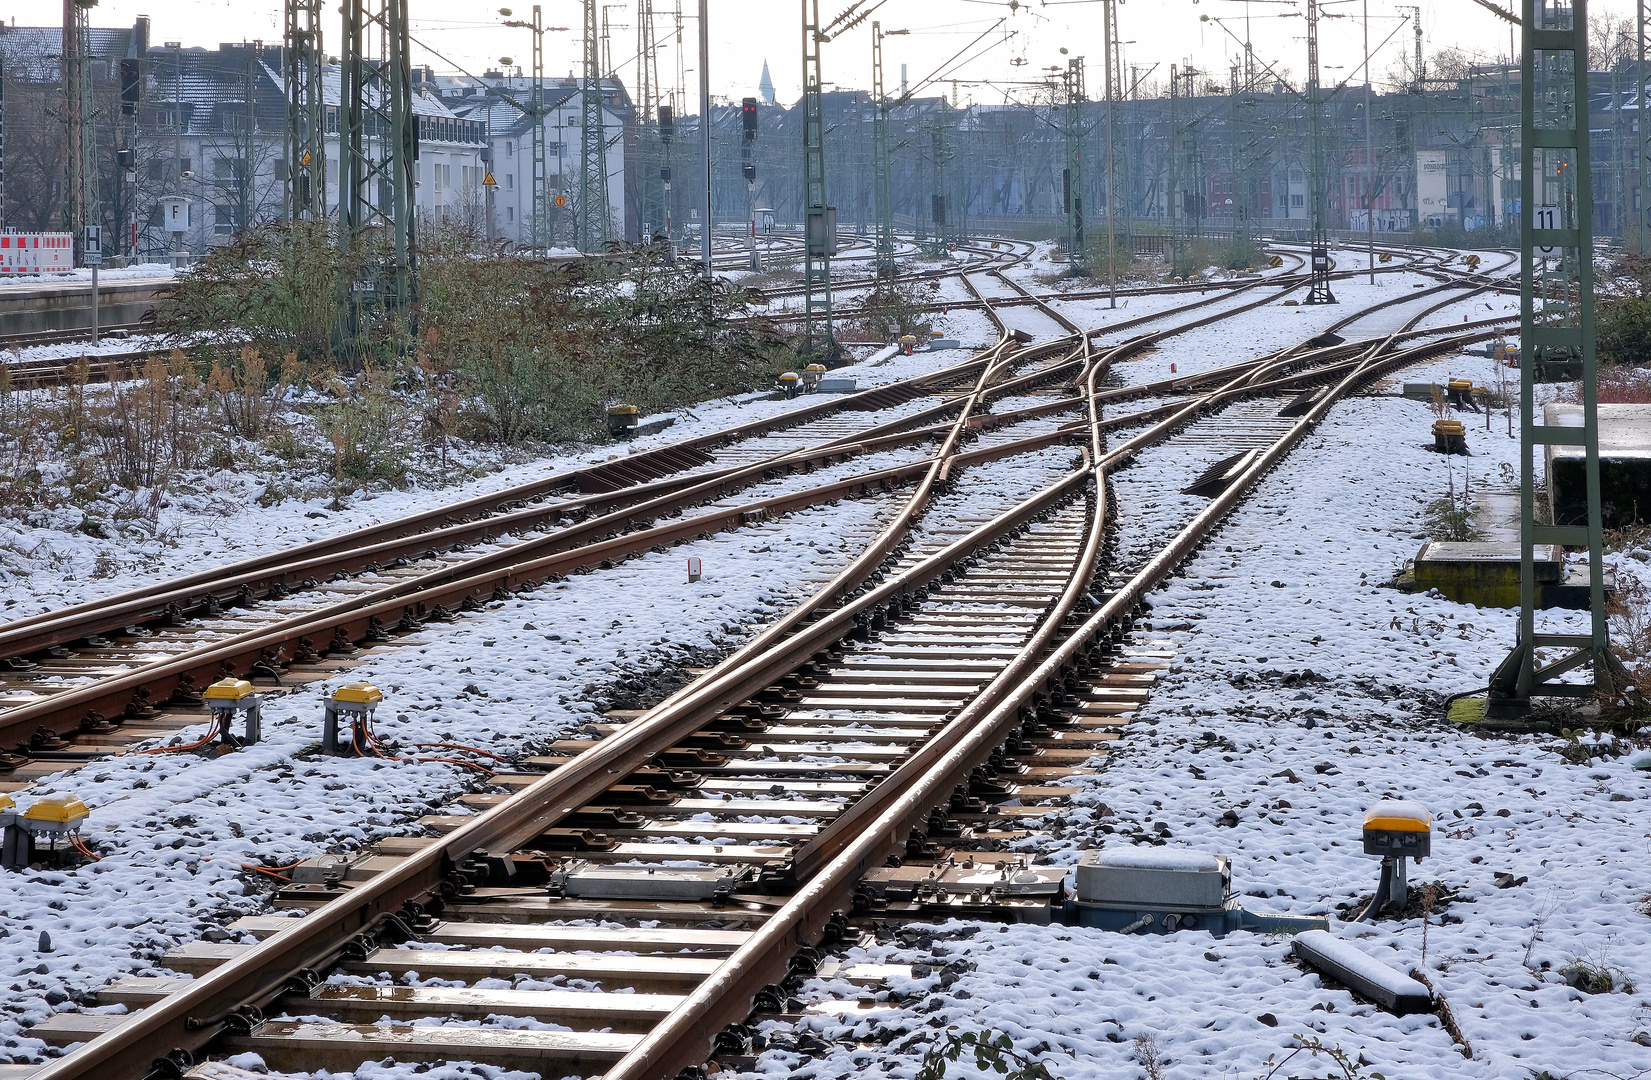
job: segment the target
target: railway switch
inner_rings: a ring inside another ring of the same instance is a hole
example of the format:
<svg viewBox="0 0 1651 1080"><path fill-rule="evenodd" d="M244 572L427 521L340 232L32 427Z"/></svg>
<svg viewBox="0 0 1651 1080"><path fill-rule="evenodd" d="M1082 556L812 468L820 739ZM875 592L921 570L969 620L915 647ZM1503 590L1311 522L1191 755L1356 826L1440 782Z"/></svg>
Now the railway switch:
<svg viewBox="0 0 1651 1080"><path fill-rule="evenodd" d="M331 756L368 756L376 737L372 731L372 721L377 706L383 699L383 693L370 683L362 682L345 685L334 692L325 702L322 753ZM348 728L347 734L340 735L340 721Z"/></svg>
<svg viewBox="0 0 1651 1080"><path fill-rule="evenodd" d="M1383 800L1368 810L1364 818L1362 834L1365 854L1382 856L1381 875L1377 890L1370 903L1355 921L1366 921L1390 902L1401 909L1406 905L1408 895L1404 860L1408 857L1418 861L1431 854L1431 814L1421 803L1403 800Z"/></svg>
<svg viewBox="0 0 1651 1080"><path fill-rule="evenodd" d="M40 845L44 842L55 854L58 844L78 833L81 825L89 815L89 810L79 798L70 794L40 798L24 812L17 813L13 800L5 796L0 804L0 822L5 825L3 842L0 846L0 869L25 869L33 860Z"/></svg>
<svg viewBox="0 0 1651 1080"><path fill-rule="evenodd" d="M786 399L793 399L797 396L800 379L797 373L792 371L788 371L781 374L778 378L780 389Z"/></svg>
<svg viewBox="0 0 1651 1080"><path fill-rule="evenodd" d="M229 749L236 749L261 742L261 709L263 698L246 679L225 678L208 686L201 696L209 709L214 722L214 731L220 744ZM231 725L238 715L243 719L243 735L238 738L231 732Z"/></svg>

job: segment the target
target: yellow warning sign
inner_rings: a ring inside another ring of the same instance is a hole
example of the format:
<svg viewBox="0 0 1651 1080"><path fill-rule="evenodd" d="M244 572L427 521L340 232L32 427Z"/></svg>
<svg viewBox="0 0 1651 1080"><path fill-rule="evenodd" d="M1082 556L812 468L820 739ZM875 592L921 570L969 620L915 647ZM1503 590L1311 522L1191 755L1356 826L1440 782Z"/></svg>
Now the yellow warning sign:
<svg viewBox="0 0 1651 1080"><path fill-rule="evenodd" d="M492 173L490 171L486 173L483 183L483 186L488 187L496 187L497 185L496 181Z"/></svg>
<svg viewBox="0 0 1651 1080"><path fill-rule="evenodd" d="M302 155L300 163L302 167L308 168L311 164L311 154L306 150Z"/></svg>
<svg viewBox="0 0 1651 1080"><path fill-rule="evenodd" d="M1268 266L1276 268L1282 266L1282 257L1275 255L1268 259Z"/></svg>
<svg viewBox="0 0 1651 1080"><path fill-rule="evenodd" d="M558 207L562 207L566 205L566 197L558 194L554 199L554 205Z"/></svg>

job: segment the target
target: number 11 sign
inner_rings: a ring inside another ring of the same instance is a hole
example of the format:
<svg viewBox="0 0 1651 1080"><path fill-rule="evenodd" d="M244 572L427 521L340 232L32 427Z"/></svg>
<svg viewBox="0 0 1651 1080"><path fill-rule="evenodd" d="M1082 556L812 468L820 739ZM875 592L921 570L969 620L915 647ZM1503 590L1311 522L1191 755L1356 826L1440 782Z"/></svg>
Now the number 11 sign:
<svg viewBox="0 0 1651 1080"><path fill-rule="evenodd" d="M1533 228L1537 230L1556 230L1560 228L1559 215L1559 207L1551 205L1533 206ZM1536 255L1543 257L1554 257L1560 253L1559 248L1551 246L1545 246L1538 244L1533 249Z"/></svg>

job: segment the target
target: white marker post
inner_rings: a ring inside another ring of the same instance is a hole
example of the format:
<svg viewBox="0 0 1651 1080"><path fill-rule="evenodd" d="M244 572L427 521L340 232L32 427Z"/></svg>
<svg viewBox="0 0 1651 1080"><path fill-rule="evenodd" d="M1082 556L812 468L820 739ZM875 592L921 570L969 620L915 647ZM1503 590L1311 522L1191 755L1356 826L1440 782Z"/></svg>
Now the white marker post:
<svg viewBox="0 0 1651 1080"><path fill-rule="evenodd" d="M687 562L688 583L694 583L700 581L702 573L702 566L701 559L697 557L688 557Z"/></svg>
<svg viewBox="0 0 1651 1080"><path fill-rule="evenodd" d="M83 247L85 263L91 268L91 341L94 346L99 343L99 270L102 260L102 227L98 225L86 225L84 231L84 240Z"/></svg>

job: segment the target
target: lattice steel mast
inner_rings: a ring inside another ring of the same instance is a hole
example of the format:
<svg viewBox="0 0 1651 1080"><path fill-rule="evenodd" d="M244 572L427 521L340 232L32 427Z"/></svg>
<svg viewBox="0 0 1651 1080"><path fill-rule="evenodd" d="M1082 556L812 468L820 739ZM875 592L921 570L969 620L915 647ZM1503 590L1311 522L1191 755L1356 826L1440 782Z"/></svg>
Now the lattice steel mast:
<svg viewBox="0 0 1651 1080"><path fill-rule="evenodd" d="M327 213L325 153L325 106L322 88L322 68L325 61L321 23L322 0L286 0L283 69L286 115L283 150L287 174L284 187L284 214L289 221L303 219L324 220Z"/></svg>
<svg viewBox="0 0 1651 1080"><path fill-rule="evenodd" d="M1643 259L1651 250L1651 129L1646 107L1647 67L1647 0L1636 0L1637 60L1635 82L1639 152L1637 175L1640 194L1639 203L1639 253Z"/></svg>
<svg viewBox="0 0 1651 1080"><path fill-rule="evenodd" d="M1088 264L1084 230L1083 195L1085 182L1083 140L1084 62L1082 57L1069 58L1064 81L1065 96L1066 200L1069 263L1074 274L1087 274Z"/></svg>
<svg viewBox="0 0 1651 1080"><path fill-rule="evenodd" d="M1121 53L1122 45L1118 30L1116 6L1123 0L1103 0L1103 47L1105 56L1106 144L1106 208L1109 305L1116 308L1117 231L1116 224L1118 205L1115 195L1116 181L1122 162L1117 150L1118 132L1113 116L1124 95L1120 92L1123 73ZM1124 239L1128 242L1128 222ZM1126 197L1124 209L1128 209Z"/></svg>
<svg viewBox="0 0 1651 1080"><path fill-rule="evenodd" d="M641 159L636 174L639 191L637 201L640 241L649 243L655 229L664 219L662 208L656 217L654 197L654 170L657 166L655 111L659 96L653 0L638 0L637 51L638 61L636 115L639 129L638 144Z"/></svg>
<svg viewBox="0 0 1651 1080"><path fill-rule="evenodd" d="M879 278L892 278L895 273L895 240L894 236L889 133L889 111L884 84L882 45L883 34L878 21L872 23L872 87L873 113L874 197L876 223L876 273Z"/></svg>
<svg viewBox="0 0 1651 1080"><path fill-rule="evenodd" d="M1178 66L1171 64L1170 69L1169 126L1167 152L1167 181L1165 197L1167 220L1170 232L1172 257L1171 262L1172 270L1179 256L1181 239L1178 222L1180 218L1176 205L1179 178L1180 138L1179 107L1180 95Z"/></svg>
<svg viewBox="0 0 1651 1080"><path fill-rule="evenodd" d="M93 70L90 61L89 30L89 12L98 0L64 0L61 67L65 118L68 138L66 153L65 215L67 228L75 235L77 251L82 239L81 230L98 219L96 144L94 124Z"/></svg>
<svg viewBox="0 0 1651 1080"><path fill-rule="evenodd" d="M1327 228L1328 224L1327 187L1323 124L1323 101L1320 95L1319 77L1318 30L1319 15L1318 0L1307 0L1307 27L1308 65L1306 89L1306 104L1309 115L1310 162L1310 288L1305 304L1327 304L1336 302L1330 287L1330 263Z"/></svg>
<svg viewBox="0 0 1651 1080"><path fill-rule="evenodd" d="M532 37L531 66L532 82L529 95L529 110L532 121L532 137L530 141L530 246L535 255L555 244L550 218L550 199L545 122L547 117L544 89L544 72L543 27L541 6L536 4L532 7L531 26Z"/></svg>
<svg viewBox="0 0 1651 1080"><path fill-rule="evenodd" d="M346 249L379 229L388 234L387 264L356 287L357 302L376 297L387 306L407 305L417 300L417 251L413 164L417 154L417 133L412 104L407 0L344 0L341 56L343 89L340 123L340 242Z"/></svg>
<svg viewBox="0 0 1651 1080"><path fill-rule="evenodd" d="M1599 468L1593 289L1593 196L1588 129L1588 30L1586 0L1523 0L1521 75L1521 176L1525 178L1521 225L1521 541L1521 607L1517 644L1491 678L1489 706L1499 711L1521 711L1533 696L1591 696L1596 693L1614 694L1626 685L1626 674L1610 651L1603 584L1603 521ZM1535 550L1538 545L1561 545L1588 551L1590 621L1587 633L1538 631ZM1540 523L1536 517L1534 453L1556 446L1583 447L1586 511L1583 521ZM1581 370L1582 427L1537 425L1533 392L1537 376L1554 367ZM1592 667L1592 684L1560 684L1559 676L1583 666ZM1536 649L1558 649L1561 655L1538 659Z"/></svg>
<svg viewBox="0 0 1651 1080"><path fill-rule="evenodd" d="M597 0L583 0L584 23L583 82L581 97L581 158L578 217L578 248L586 252L602 250L609 237L608 189L606 171L606 153L597 18ZM709 117L701 119L708 124Z"/></svg>
<svg viewBox="0 0 1651 1080"><path fill-rule="evenodd" d="M805 267L805 311L803 352L808 355L830 355L833 350L830 277L831 233L826 188L823 140L824 132L821 55L824 40L819 19L819 0L801 0L803 21L803 156Z"/></svg>

